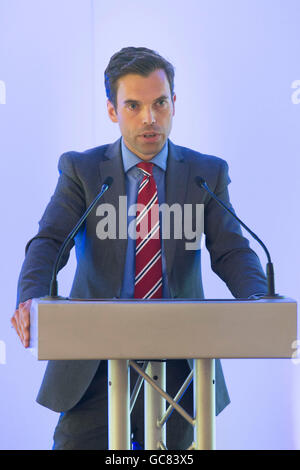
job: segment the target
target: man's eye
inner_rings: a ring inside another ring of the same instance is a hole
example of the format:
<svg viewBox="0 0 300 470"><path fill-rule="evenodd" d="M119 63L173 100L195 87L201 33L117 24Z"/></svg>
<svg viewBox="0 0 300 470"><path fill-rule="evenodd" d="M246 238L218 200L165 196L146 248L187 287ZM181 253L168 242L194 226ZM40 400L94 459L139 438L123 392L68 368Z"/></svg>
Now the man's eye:
<svg viewBox="0 0 300 470"><path fill-rule="evenodd" d="M137 108L137 104L136 103L132 103L128 105L129 109L132 110L136 110Z"/></svg>
<svg viewBox="0 0 300 470"><path fill-rule="evenodd" d="M163 99L159 101L158 102L159 106L163 106L168 102L164 99Z"/></svg>

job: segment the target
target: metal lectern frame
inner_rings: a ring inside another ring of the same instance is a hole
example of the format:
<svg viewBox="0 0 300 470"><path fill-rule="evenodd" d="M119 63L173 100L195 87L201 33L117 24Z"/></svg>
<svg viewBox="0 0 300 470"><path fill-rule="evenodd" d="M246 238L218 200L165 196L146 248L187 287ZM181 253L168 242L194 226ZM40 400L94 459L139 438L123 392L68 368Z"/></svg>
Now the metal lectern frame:
<svg viewBox="0 0 300 470"><path fill-rule="evenodd" d="M194 428L194 440L189 449L215 449L215 358L291 358L294 352L293 343L297 336L297 305L294 300L286 298L275 299L247 300L207 300L203 301L182 299L149 301L137 300L62 300L34 299L31 308L31 350L39 360L108 359L109 450L130 449L130 413L143 379L145 387L145 449L166 449L164 425L173 409L180 413ZM165 389L166 359L193 359L193 369L174 398L170 397ZM192 379L194 383L194 417L189 416L178 402ZM129 366L134 368L139 376L134 392L130 399ZM136 363L145 357L144 368ZM165 409L166 401L170 406Z"/></svg>
<svg viewBox="0 0 300 470"><path fill-rule="evenodd" d="M188 449L215 449L216 438L215 433L215 374L214 359L195 359L193 369L180 389L174 399L165 391L166 363L162 361L157 362L149 361L147 365L147 372L137 365L136 361L118 360L109 360L108 374L109 418L109 449L130 449L130 422L129 391L130 387L128 375L128 365L134 368L145 381L145 449L151 450L156 449L167 450L166 443L166 431L165 424L173 408L187 421L194 427L194 441ZM192 417L178 404L178 400L193 378L194 382L194 417ZM165 401L169 402L170 407L166 410L164 406ZM158 377L155 381L151 376Z"/></svg>

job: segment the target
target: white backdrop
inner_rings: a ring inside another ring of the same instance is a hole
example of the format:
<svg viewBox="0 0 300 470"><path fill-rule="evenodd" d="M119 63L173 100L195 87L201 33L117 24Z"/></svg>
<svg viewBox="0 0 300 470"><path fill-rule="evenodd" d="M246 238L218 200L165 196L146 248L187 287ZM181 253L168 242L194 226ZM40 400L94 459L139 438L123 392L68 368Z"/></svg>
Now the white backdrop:
<svg viewBox="0 0 300 470"><path fill-rule="evenodd" d="M300 47L300 2L296 0L153 0L150 5L136 0L110 0L0 0L0 127L1 213L3 218L1 234L1 286L2 314L0 318L0 421L0 449L49 449L52 445L52 432L59 416L34 402L46 364L37 362L22 347L11 328L9 320L14 310L18 275L23 260L25 244L36 231L38 222L57 182L57 163L60 153L69 150L82 150L116 140L119 135L118 127L110 122L106 114L106 100L103 82L103 72L112 54L126 45L144 46L157 50L175 65L176 111L171 139L176 143L227 159L230 167L232 201L238 214L267 244L274 261L277 291L299 301L299 169L300 79L299 59ZM217 448L222 449L300 449L299 366L287 360L223 360L223 366L232 402L217 418ZM209 258L205 252L203 264L206 298L231 297L226 287L210 270ZM68 294L74 269L74 258L59 276L60 293ZM265 267L266 259L261 249L251 242Z"/></svg>

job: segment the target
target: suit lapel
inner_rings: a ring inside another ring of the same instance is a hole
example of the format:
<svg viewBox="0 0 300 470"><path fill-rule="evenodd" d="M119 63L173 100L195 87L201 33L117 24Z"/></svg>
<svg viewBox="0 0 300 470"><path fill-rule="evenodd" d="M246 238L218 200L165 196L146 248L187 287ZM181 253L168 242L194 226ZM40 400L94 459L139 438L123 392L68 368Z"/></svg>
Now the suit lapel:
<svg viewBox="0 0 300 470"><path fill-rule="evenodd" d="M115 208L116 218L116 234L117 236L115 240L110 240L111 246L108 255L108 266L115 266L115 271L118 277L123 275L127 243L127 239L119 239L119 196L126 196L126 191L125 176L121 152L121 139L119 139L109 146L104 154L104 158L100 163L100 167L101 181L103 181L109 176L113 178L113 182L108 191L103 194L103 202L111 204ZM124 216L127 224L127 213Z"/></svg>
<svg viewBox="0 0 300 470"><path fill-rule="evenodd" d="M119 202L119 195L126 195L125 180L125 176L122 159L121 152L121 140L119 139L109 146L106 151L104 155L105 158L100 162L100 168L101 178L103 182L110 175L113 179L113 183L110 189L104 194L103 199L107 202L111 203L117 210Z"/></svg>
<svg viewBox="0 0 300 470"><path fill-rule="evenodd" d="M176 146L169 140L168 160L166 174L166 204L170 207L174 204L179 204L181 207L183 217L183 206L185 201L187 186L189 171L189 166L185 160L178 147ZM169 278L173 267L177 241L174 237L174 230L173 219L171 216L171 223L170 238L165 240L164 241L164 246L168 276Z"/></svg>

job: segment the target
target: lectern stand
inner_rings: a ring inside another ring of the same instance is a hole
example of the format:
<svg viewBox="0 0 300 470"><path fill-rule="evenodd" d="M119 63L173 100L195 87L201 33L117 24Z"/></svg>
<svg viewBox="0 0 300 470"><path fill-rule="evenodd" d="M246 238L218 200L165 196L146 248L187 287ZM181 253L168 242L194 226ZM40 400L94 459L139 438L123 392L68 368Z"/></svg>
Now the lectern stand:
<svg viewBox="0 0 300 470"><path fill-rule="evenodd" d="M145 381L145 449L165 449L165 423L173 408L194 426L194 441L190 449L215 449L215 391L214 358L291 358L294 351L293 344L297 336L297 304L293 299L280 299L244 300L155 300L151 301L133 300L53 300L33 299L31 311L31 349L39 360L107 359L109 363L108 380L109 412L109 449L130 449L130 409L133 405L130 395L128 364L135 369ZM172 399L165 390L165 359L192 359L194 366L178 394ZM194 385L194 417L189 416L177 402L193 378ZM135 396L140 386L140 381L136 385ZM165 411L166 401L171 406Z"/></svg>

